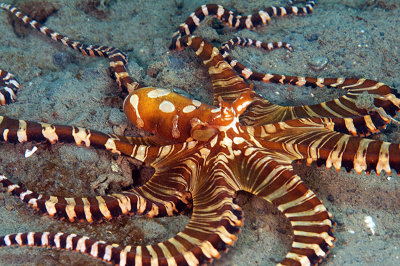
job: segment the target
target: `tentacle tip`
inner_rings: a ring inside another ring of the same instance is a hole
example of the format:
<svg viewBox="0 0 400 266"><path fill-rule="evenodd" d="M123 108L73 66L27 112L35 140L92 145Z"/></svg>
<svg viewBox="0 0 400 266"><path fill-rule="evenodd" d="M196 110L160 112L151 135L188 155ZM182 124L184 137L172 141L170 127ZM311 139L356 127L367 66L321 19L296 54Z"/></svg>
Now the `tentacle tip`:
<svg viewBox="0 0 400 266"><path fill-rule="evenodd" d="M222 250L225 254L229 251L229 248L224 248L226 249ZM233 242L231 246L234 244Z"/></svg>

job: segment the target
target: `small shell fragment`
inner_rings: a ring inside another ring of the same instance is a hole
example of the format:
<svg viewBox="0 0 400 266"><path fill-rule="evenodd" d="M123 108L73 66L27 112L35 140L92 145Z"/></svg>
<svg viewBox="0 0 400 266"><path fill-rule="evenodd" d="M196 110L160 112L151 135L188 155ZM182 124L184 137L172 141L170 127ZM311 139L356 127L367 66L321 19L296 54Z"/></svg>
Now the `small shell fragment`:
<svg viewBox="0 0 400 266"><path fill-rule="evenodd" d="M35 145L31 150L27 149L26 148L25 154L25 158L27 158L33 155L38 149Z"/></svg>
<svg viewBox="0 0 400 266"><path fill-rule="evenodd" d="M376 224L375 223L373 220L374 219L370 216L366 216L364 219L364 221L369 229L371 230L372 235L375 235Z"/></svg>

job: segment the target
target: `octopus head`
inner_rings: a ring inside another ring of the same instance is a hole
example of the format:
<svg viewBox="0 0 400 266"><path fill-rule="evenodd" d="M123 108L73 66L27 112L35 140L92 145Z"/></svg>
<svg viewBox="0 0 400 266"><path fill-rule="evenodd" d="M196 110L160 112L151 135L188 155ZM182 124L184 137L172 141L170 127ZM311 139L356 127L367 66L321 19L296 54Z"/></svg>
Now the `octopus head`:
<svg viewBox="0 0 400 266"><path fill-rule="evenodd" d="M212 119L207 123L203 123L199 121L195 120L192 121L192 137L198 140L205 141L209 140L213 136L214 136L220 131L225 131L232 127L236 127L239 122L239 117L246 109L252 102L252 86L243 93L234 101L232 103L225 101L220 97L218 98L219 102L219 107L212 110L214 115Z"/></svg>

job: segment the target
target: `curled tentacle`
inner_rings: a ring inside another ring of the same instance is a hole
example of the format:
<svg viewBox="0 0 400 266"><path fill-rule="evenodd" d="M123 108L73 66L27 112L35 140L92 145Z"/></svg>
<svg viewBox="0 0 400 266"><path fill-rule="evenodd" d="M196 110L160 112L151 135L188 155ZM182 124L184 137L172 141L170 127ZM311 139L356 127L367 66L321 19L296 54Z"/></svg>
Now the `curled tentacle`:
<svg viewBox="0 0 400 266"><path fill-rule="evenodd" d="M145 215L148 217L156 217L171 216L182 211L189 203L190 196L183 191L181 192L175 188L164 189L168 186L164 185L163 196L159 196L158 191L146 185L142 187L103 196L89 197L78 197L70 198L55 196L44 195L33 191L24 189L8 180L5 176L0 175L0 182L8 192L20 198L21 200L42 213L62 219L66 219L72 222L77 221L98 222L104 219L109 220L124 215Z"/></svg>
<svg viewBox="0 0 400 266"><path fill-rule="evenodd" d="M113 152L127 155L155 167L156 171L155 175L142 187L111 195L88 198L67 198L41 195L37 193L23 189L12 183L5 177L1 176L1 182L9 191L18 196L25 202L45 213L68 219L72 221L76 219L90 221L105 219L110 219L126 213L141 214L146 214L151 217L155 216L171 215L179 211L188 204L186 183L189 177L190 171L185 171L185 166L176 161L168 169L164 166L179 154L183 157L196 149L196 141L172 145L161 145L159 138L127 138L120 136L107 134L82 128L77 128L69 126L62 126L18 120L0 116L0 140L15 143L21 143L29 141L41 141L74 143L78 145L84 144L88 147L104 148Z"/></svg>
<svg viewBox="0 0 400 266"><path fill-rule="evenodd" d="M354 118L367 115L376 112L384 119L386 124L391 122L400 108L400 95L395 89L391 88L385 84L372 80L348 78L314 78L287 76L271 74L270 81L274 83L278 83L296 85L315 85L341 88L348 90L345 95L333 100L317 104L297 106L281 106L273 104L259 96L257 96L252 104L241 117L241 122L247 125L251 125L255 126L300 118L314 117L345 118Z"/></svg>
<svg viewBox="0 0 400 266"><path fill-rule="evenodd" d="M74 234L38 232L21 233L0 237L0 247L11 246L24 246L49 247L65 250L74 250L104 261L121 265L197 265L212 261L215 258L219 258L221 251L226 251L227 247L233 244L236 240L235 234L239 232L239 229L242 224L242 213L240 207L233 202L233 198L227 193L219 193L218 200L211 198L209 193L215 191L205 190L194 197L194 208L192 216L189 223L182 232L167 240L154 245L121 247L115 244L108 244L102 241L97 241L84 236L78 236Z"/></svg>
<svg viewBox="0 0 400 266"><path fill-rule="evenodd" d="M263 148L250 148L252 153L251 157L242 161L242 169L252 169L251 171L243 170L241 179L244 189L263 198L277 207L288 219L293 228L294 239L291 248L280 265L307 265L320 263L327 255L334 244L336 240L333 236L333 226L336 224L331 220L332 215L327 210L323 204L317 197L301 180L298 176L294 174L290 164L285 165L275 160L287 159L287 156L280 156L276 153L272 153Z"/></svg>
<svg viewBox="0 0 400 266"><path fill-rule="evenodd" d="M6 10L18 18L22 22L28 25L55 41L61 43L66 46L80 52L83 56L100 57L108 58L110 61L110 66L113 73L120 88L124 92L132 92L136 89L142 86L132 79L129 75L126 68L127 62L127 55L119 49L111 46L88 45L72 40L67 37L52 30L26 15L17 8L11 5L3 3L0 3L0 8Z"/></svg>
<svg viewBox="0 0 400 266"><path fill-rule="evenodd" d="M262 46L262 42L237 38L229 41L224 45L220 49L222 55L235 71L241 75L244 79L286 85L321 87L330 87L346 89L347 91L346 95L334 100L318 104L299 106L280 106L272 104L266 100L258 96L253 104L241 118L242 122L247 125L258 125L299 118L314 117L332 117L341 118L350 117L354 118L367 115L370 112L378 112L381 117L386 117L384 120L389 123L400 109L400 93L395 89L391 88L385 84L373 80L352 78L322 78L291 76L269 73L262 73L253 71L243 65L239 62L231 58L228 53L229 49L235 45L247 46L252 45L264 49L268 49L267 45ZM285 44L277 43L285 47ZM272 44L268 47L274 47Z"/></svg>
<svg viewBox="0 0 400 266"><path fill-rule="evenodd" d="M11 73L8 72L0 69L0 106L3 105L9 104L15 101L17 96L16 97L17 93L21 88L20 84L18 82Z"/></svg>
<svg viewBox="0 0 400 266"><path fill-rule="evenodd" d="M257 27L269 23L272 17L276 16L297 15L308 14L312 12L315 5L315 0L308 0L303 7L298 7L290 5L283 7L270 6L251 15L244 16L238 15L231 11L226 9L222 6L214 4L207 4L202 6L197 9L187 18L185 22L180 25L178 29L173 35L171 43L169 47L171 50L182 49L181 38L193 34L193 33L199 25L202 20L207 16L213 16L220 20L224 24L239 30L246 28L252 30Z"/></svg>

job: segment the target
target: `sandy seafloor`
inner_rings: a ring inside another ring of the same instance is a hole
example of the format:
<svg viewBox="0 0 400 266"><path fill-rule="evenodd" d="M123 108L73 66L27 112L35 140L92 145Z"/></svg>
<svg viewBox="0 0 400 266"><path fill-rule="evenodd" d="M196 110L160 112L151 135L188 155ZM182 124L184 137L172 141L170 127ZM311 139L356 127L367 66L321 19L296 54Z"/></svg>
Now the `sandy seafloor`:
<svg viewBox="0 0 400 266"><path fill-rule="evenodd" d="M273 19L271 24L253 31L243 30L239 32L226 28L211 27L212 19L207 20L196 33L217 45L236 35L268 41L288 41L296 49L289 55L283 49L267 53L252 48L235 50L234 55L238 60L258 70L284 74L329 77L363 77L378 80L394 87L400 87L400 2L396 0L320 0L313 14L305 16ZM25 37L17 37L5 11L0 11L0 68L12 72L23 86L16 103L0 107L0 114L22 119L80 126L103 131L130 134L136 131L121 112L122 100L115 82L109 77L108 60L87 58L30 30ZM57 13L50 16L45 25L72 38L87 43L117 46L129 55L129 71L134 78L146 85L175 90L203 101L211 101L211 85L207 72L190 49L179 52L169 52L167 47L174 29L199 5L213 1L184 0L168 1L110 1L102 10L103 19L94 12L85 13L81 5L90 1L56 0ZM400 180L395 174L390 178L385 174L358 175L354 172L320 169L301 164L295 167L297 172L328 207L337 223L335 235L338 239L335 246L323 265L400 265ZM95 195L105 189L94 189L96 182L105 178L122 178L105 191L117 191L131 181L129 172L134 171L133 182L138 185L136 167L106 152L66 145L39 144L37 153L28 158L23 157L25 150L32 148L34 144L15 145L1 143L0 148L0 173L33 190L65 196ZM169 218L153 219L127 217L100 224L74 224L40 215L15 198L2 193L0 197L0 235L30 231L55 231L73 232L121 244L148 244L164 240L176 234L189 220L188 215ZM236 244L214 265L272 265L281 260L289 249L292 238L290 227L286 220L275 208L259 199L240 193L239 198L245 214L245 224ZM0 250L0 265L101 265L104 263L76 253L41 249L8 248ZM339 94L333 89L310 89L302 87L288 87L256 83L256 90L270 100L285 105L314 103L331 99ZM216 1L228 8L247 14L273 4L284 4L284 0L240 1ZM400 143L399 127L390 126L385 132L373 138ZM366 216L371 216L376 225L374 235L364 221ZM312 69L310 63L327 61L326 66L319 70ZM120 171L113 172L111 165L124 165ZM24 1L11 1L17 5Z"/></svg>

